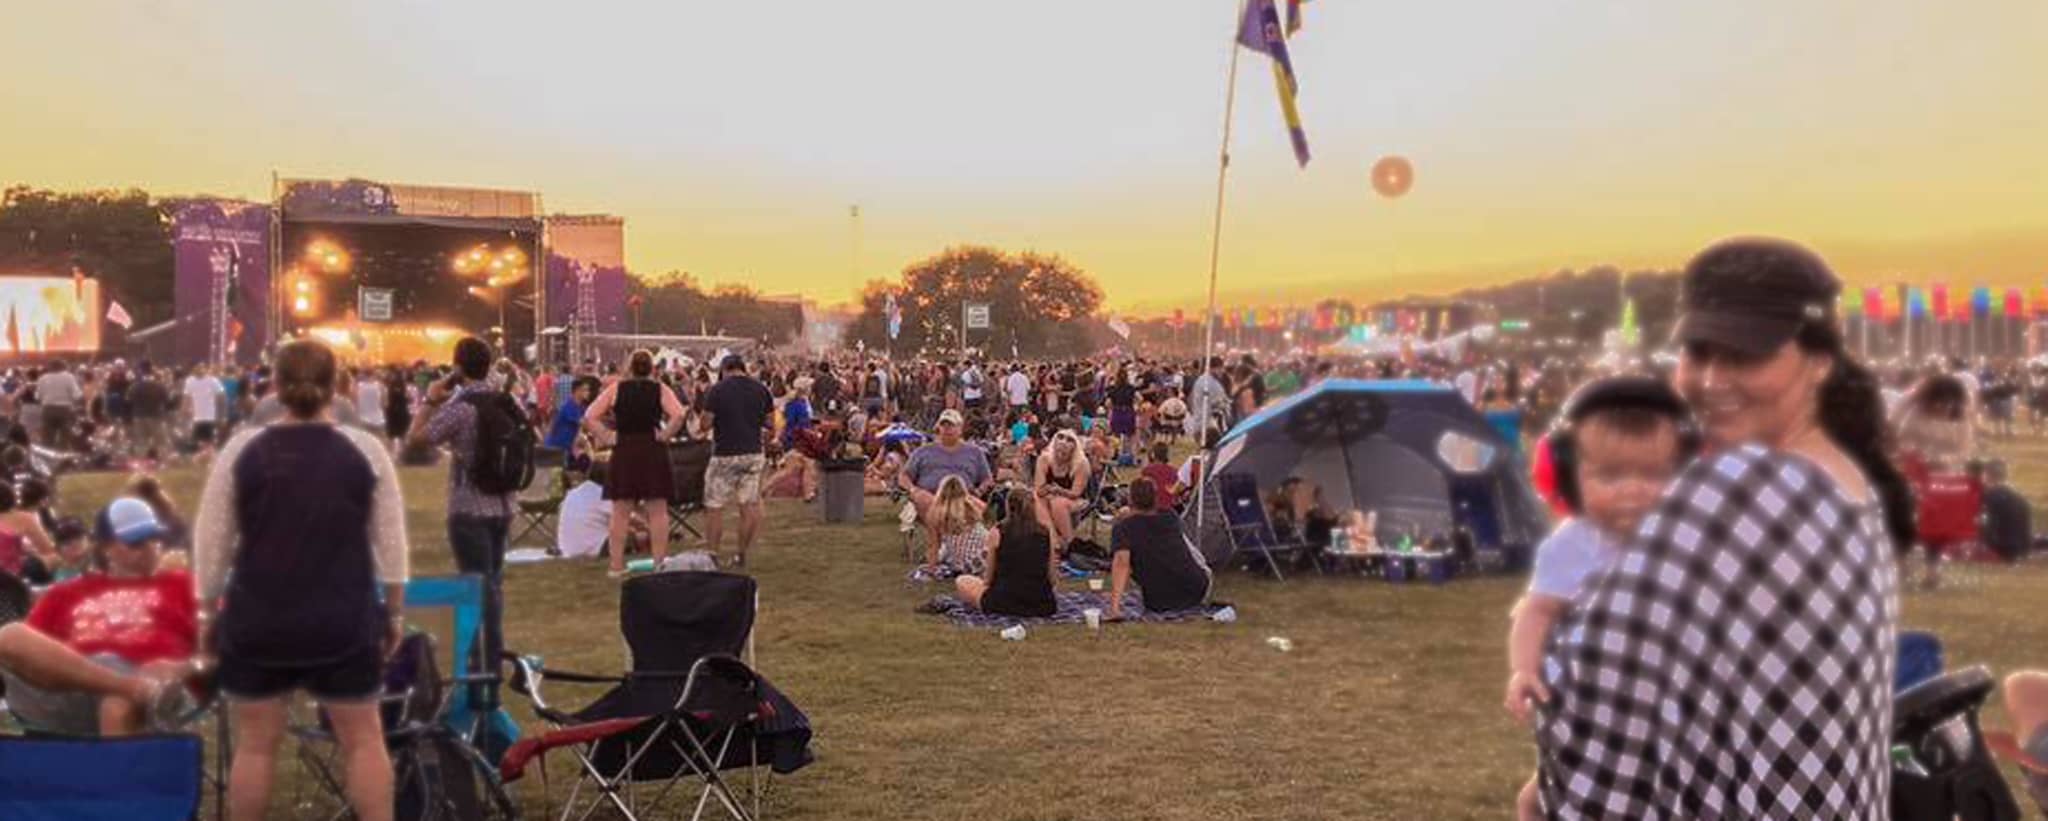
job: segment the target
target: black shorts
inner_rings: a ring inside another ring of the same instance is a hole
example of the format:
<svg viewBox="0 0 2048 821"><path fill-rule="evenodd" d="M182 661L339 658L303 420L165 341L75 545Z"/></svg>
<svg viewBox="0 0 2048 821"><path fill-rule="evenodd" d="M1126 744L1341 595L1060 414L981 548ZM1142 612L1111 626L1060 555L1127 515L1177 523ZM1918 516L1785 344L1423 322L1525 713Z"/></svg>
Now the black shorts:
<svg viewBox="0 0 2048 821"><path fill-rule="evenodd" d="M195 422L193 426L193 439L200 444L214 442L217 436L217 422Z"/></svg>
<svg viewBox="0 0 2048 821"><path fill-rule="evenodd" d="M218 679L220 690L234 700L257 701L273 699L301 689L322 703L362 702L378 697L382 693L383 652L373 645L334 660L314 663L280 663L260 662L225 653L220 660Z"/></svg>

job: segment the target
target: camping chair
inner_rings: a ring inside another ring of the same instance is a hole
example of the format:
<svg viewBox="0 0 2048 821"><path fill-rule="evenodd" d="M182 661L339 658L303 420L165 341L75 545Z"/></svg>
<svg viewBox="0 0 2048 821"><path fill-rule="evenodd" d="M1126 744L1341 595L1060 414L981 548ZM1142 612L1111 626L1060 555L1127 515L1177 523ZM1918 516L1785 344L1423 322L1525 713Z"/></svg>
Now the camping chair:
<svg viewBox="0 0 2048 821"><path fill-rule="evenodd" d="M519 531L507 544L515 546L528 536L538 532L542 536L544 546L551 554L557 552L556 523L560 508L569 489L567 472L559 467L543 469L535 484L542 490L541 494L523 493L517 498Z"/></svg>
<svg viewBox="0 0 2048 821"><path fill-rule="evenodd" d="M669 459L672 476L672 496L669 502L669 540L672 545L684 543L684 534L694 538L702 538L693 523L693 518L704 510L706 476L712 453L712 442L708 440L680 440L669 443Z"/></svg>
<svg viewBox="0 0 2048 821"><path fill-rule="evenodd" d="M157 735L105 738L0 737L0 817L14 821L148 821L198 818L202 789L202 741L195 735Z"/></svg>
<svg viewBox="0 0 2048 821"><path fill-rule="evenodd" d="M393 768L398 818L444 821L516 818L516 810L494 767L472 742L442 720L458 688L440 676L434 640L428 633L410 633L388 661L380 703L386 742ZM293 725L288 731L298 742L298 759L311 776L300 784L317 788L325 798L320 806L304 798L294 802L300 816L347 817L348 807L338 765L339 746L322 711L313 720Z"/></svg>
<svg viewBox="0 0 2048 821"><path fill-rule="evenodd" d="M1280 569L1280 557L1297 555L1310 549L1306 543L1298 540L1288 541L1280 539L1269 520L1254 477L1241 473L1221 473L1214 477L1220 503L1218 511L1231 544L1236 552L1262 558L1275 579L1284 581Z"/></svg>
<svg viewBox="0 0 2048 821"><path fill-rule="evenodd" d="M514 746L500 766L507 781L521 777L529 763L540 762L543 796L553 810L544 755L554 749L568 749L577 760L578 778L565 800L560 818L585 817L607 804L627 819L638 819L641 808L653 814L674 786L693 779L703 784L691 819L699 819L713 801L735 821L758 819L763 763L777 773L793 772L808 763L809 719L738 657L751 654L758 590L752 577L718 572L673 571L632 578L621 589L620 624L631 658L631 671L612 677L546 669L537 657L508 655L516 666L511 688L530 699L535 715L553 729ZM591 704L573 713L551 707L541 690L549 678L566 682L611 684L612 688ZM748 768L750 801L745 801L721 773L736 767ZM644 781L661 784L645 802L636 786Z"/></svg>

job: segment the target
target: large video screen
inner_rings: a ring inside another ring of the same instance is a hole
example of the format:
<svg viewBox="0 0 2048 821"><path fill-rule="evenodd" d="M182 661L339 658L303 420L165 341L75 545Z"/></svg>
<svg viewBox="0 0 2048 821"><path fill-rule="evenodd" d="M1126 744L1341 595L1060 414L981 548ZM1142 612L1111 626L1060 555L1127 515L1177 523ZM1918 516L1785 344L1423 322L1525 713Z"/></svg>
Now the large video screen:
<svg viewBox="0 0 2048 821"><path fill-rule="evenodd" d="M410 224L381 225L286 222L282 231L283 269L287 328L301 329L354 323L360 288L392 288L390 323L447 326L475 334L498 324L502 309L513 339L531 339L533 332L532 296L535 290L534 233ZM474 265L467 265L467 255L488 252Z"/></svg>
<svg viewBox="0 0 2048 821"><path fill-rule="evenodd" d="M100 286L97 280L59 276L11 275L0 273L0 350L10 354L77 353L97 353L101 347L100 326Z"/></svg>

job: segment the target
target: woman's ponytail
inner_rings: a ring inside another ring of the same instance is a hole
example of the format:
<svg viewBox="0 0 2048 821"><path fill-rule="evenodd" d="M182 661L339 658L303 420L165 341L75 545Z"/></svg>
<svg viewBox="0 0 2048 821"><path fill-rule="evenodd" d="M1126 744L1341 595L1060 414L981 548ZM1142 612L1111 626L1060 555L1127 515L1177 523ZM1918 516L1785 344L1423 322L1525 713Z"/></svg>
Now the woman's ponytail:
<svg viewBox="0 0 2048 821"><path fill-rule="evenodd" d="M1890 457L1890 429L1879 384L1873 373L1855 360L1844 350L1839 336L1828 325L1810 324L1800 333L1799 345L1806 350L1833 354L1836 363L1819 389L1817 416L1821 426L1835 444L1853 460L1869 480L1883 508L1886 528L1897 550L1909 549L1917 540L1917 506L1913 491Z"/></svg>

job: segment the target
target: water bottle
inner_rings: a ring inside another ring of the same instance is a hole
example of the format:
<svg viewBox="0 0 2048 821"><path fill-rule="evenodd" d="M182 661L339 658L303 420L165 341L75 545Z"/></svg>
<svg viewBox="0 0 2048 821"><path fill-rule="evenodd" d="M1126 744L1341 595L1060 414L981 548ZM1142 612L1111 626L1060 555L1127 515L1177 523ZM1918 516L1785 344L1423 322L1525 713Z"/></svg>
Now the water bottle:
<svg viewBox="0 0 2048 821"><path fill-rule="evenodd" d="M627 562L627 569L629 573L651 573L655 568L654 560L651 558L641 558Z"/></svg>

